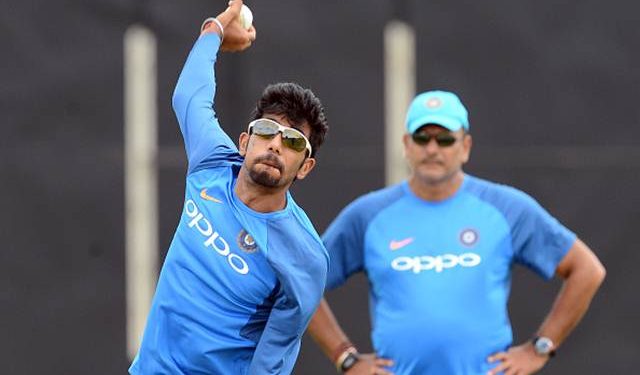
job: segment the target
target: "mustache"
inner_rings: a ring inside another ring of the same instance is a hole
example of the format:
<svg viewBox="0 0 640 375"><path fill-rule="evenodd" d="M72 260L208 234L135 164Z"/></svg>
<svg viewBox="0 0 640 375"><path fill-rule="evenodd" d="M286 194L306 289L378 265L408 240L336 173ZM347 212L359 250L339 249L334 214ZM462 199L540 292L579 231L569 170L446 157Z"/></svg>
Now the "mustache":
<svg viewBox="0 0 640 375"><path fill-rule="evenodd" d="M441 159L437 158L425 158L421 160L420 159L420 163L432 163L443 164L443 162Z"/></svg>
<svg viewBox="0 0 640 375"><path fill-rule="evenodd" d="M256 158L254 163L256 164L258 163L262 163L270 165L274 167L280 171L282 171L284 167L283 163L274 155L272 154L266 154Z"/></svg>

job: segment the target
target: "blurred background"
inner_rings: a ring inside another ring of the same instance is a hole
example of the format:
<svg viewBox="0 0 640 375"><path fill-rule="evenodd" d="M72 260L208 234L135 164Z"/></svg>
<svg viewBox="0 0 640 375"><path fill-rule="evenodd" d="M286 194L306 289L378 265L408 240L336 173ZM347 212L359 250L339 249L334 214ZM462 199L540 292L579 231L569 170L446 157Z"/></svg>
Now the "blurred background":
<svg viewBox="0 0 640 375"><path fill-rule="evenodd" d="M401 72L385 71L385 54L395 43L383 43L389 22L400 19L414 34L414 90L445 89L458 92L469 109L474 148L466 172L517 187L529 193L591 246L608 269L608 276L582 323L545 368L543 374L632 374L640 368L639 240L636 231L640 224L640 60L638 15L640 4L629 0L540 1L306 0L246 1L253 11L259 38L246 53L220 56L217 66L218 78L217 110L221 121L234 140L245 127L251 109L264 86L275 81L295 81L313 89L324 103L332 130L319 154L319 164L308 179L294 187L294 195L321 233L344 205L365 192L383 187L395 167L386 167L385 146L400 144L400 137L384 136L390 88L384 77ZM203 19L220 13L227 1L109 0L22 0L0 4L0 115L3 135L0 139L0 237L5 247L0 253L0 362L3 374L124 374L128 366L127 333L125 146L126 101L124 39L133 24L147 29L155 65L152 116L157 117L157 133L149 133L148 141L156 146L150 184L157 189L151 216L143 218L158 234L154 248L161 263L182 209L185 168L182 140L170 104L173 87ZM527 271L515 270L510 308L517 342L529 338L543 318L560 284L544 282ZM366 280L360 276L327 296L346 331L362 350L370 349ZM336 370L306 335L294 374L333 374Z"/></svg>

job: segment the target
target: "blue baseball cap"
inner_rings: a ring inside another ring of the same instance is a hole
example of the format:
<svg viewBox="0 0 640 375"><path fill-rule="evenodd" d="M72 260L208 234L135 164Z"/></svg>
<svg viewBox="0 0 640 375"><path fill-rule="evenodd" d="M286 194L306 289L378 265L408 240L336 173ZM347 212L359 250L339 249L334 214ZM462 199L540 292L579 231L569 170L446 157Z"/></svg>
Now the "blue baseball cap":
<svg viewBox="0 0 640 375"><path fill-rule="evenodd" d="M406 119L406 126L410 135L423 126L429 124L433 124L441 126L451 131L457 131L462 128L469 131L468 112L456 94L444 91L429 91L420 94L414 98L409 107Z"/></svg>

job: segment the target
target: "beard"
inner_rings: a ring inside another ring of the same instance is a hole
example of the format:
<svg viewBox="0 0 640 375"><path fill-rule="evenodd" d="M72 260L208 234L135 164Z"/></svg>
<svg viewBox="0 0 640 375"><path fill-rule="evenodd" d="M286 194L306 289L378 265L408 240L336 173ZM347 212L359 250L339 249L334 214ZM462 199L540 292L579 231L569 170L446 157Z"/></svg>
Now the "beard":
<svg viewBox="0 0 640 375"><path fill-rule="evenodd" d="M267 153L266 155L257 157L254 162L251 168L249 168L249 176L254 183L263 187L272 188L282 185L284 166L276 156ZM271 168L263 169L256 166L261 163L264 163L276 169L280 172L279 175L275 175L269 172Z"/></svg>

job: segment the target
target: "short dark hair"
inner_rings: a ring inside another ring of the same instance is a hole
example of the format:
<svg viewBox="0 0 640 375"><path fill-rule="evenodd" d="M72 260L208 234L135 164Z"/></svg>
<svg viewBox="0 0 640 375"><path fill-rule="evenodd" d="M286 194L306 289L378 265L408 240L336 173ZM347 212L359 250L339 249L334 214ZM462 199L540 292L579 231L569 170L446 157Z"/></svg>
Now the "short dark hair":
<svg viewBox="0 0 640 375"><path fill-rule="evenodd" d="M313 92L309 89L302 87L295 83L286 82L282 83L269 84L264 90L253 112L253 119L263 118L265 114L272 114L286 117L292 124L301 125L306 121L309 125L311 130L309 141L311 143L312 151L311 157L315 156L319 148L324 141L328 128L327 120L325 116L323 105Z"/></svg>

